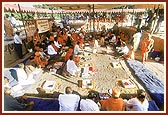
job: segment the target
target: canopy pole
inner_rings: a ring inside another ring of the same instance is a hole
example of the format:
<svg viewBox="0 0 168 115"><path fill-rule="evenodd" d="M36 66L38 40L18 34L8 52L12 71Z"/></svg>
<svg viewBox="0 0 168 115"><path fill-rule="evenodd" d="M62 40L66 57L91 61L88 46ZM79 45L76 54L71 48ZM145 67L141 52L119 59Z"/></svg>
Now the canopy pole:
<svg viewBox="0 0 168 115"><path fill-rule="evenodd" d="M91 6L89 9L89 22L90 24L89 23L90 27L90 33L91 31Z"/></svg>
<svg viewBox="0 0 168 115"><path fill-rule="evenodd" d="M153 34L155 30L156 26L156 21L158 16L160 4L158 4L157 12L156 13L156 17L154 21L154 25L152 29L151 34Z"/></svg>
<svg viewBox="0 0 168 115"><path fill-rule="evenodd" d="M26 42L27 40L27 33L25 27L23 16L21 10L20 5L18 3L19 12L21 16L21 18L23 25L26 36Z"/></svg>
<svg viewBox="0 0 168 115"><path fill-rule="evenodd" d="M131 26L133 26L134 20L134 11L135 13L134 8L133 6L133 12L131 22Z"/></svg>
<svg viewBox="0 0 168 115"><path fill-rule="evenodd" d="M94 3L93 6L93 32L95 36L95 14L94 7Z"/></svg>
<svg viewBox="0 0 168 115"><path fill-rule="evenodd" d="M122 8L122 13L121 11L122 18L121 16L122 20L121 19L122 23L122 24L121 24L123 28L123 7Z"/></svg>

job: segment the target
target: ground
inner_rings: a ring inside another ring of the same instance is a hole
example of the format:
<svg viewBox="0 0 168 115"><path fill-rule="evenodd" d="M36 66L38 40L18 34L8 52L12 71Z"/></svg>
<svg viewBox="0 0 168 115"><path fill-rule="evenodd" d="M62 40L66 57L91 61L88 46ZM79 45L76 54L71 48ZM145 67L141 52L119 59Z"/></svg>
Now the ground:
<svg viewBox="0 0 168 115"><path fill-rule="evenodd" d="M95 54L94 55L91 51L93 50L86 49L88 50L82 55L80 55L81 59L80 64L81 67L91 65L89 66L93 66L94 74L87 78L77 77L71 76L71 77L59 75L60 74L51 74L50 72L46 71L41 74L36 80L36 83L31 86L32 87L25 91L28 94L38 94L37 88L41 88L44 81L47 80L55 81L56 85L54 89L52 90L46 90L47 93L51 93L55 92L64 93L65 87L70 86L76 91L83 95L86 95L90 89L86 88L82 88L78 87L78 80L80 80L89 79L93 81L93 88L91 89L98 91L98 92L107 93L109 88L110 89L116 86L120 88L121 90L122 96L125 98L129 98L128 96L132 95L130 94L135 94L137 89L142 88L143 90L143 86L137 82L136 77L123 58L117 59L114 55L114 51L112 47L100 47L97 53ZM153 60L149 59L144 65L146 67L159 77L159 79L164 82L165 80L165 71L164 64L162 64ZM118 80L128 79L132 81L135 85L135 87L133 88L125 88L118 84ZM116 68L115 69L111 63L115 61L120 62L121 66L122 67ZM135 58L141 62L141 58L140 51L139 51L135 53Z"/></svg>

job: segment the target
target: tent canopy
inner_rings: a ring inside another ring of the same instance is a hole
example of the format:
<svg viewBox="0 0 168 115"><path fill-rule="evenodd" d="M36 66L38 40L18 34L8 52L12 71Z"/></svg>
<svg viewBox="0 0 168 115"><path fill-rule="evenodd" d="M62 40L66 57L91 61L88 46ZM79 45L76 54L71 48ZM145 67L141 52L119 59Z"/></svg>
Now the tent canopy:
<svg viewBox="0 0 168 115"><path fill-rule="evenodd" d="M89 10L93 8L93 4L47 4L54 7L57 7L64 10L79 10L84 9ZM119 7L124 5L122 4L94 4L94 9L109 9Z"/></svg>
<svg viewBox="0 0 168 115"><path fill-rule="evenodd" d="M108 3L105 2L100 4L96 3L92 4L91 3L87 4L88 3L82 4L84 3L77 4L73 3L65 4L61 4L61 2L57 3L58 2L54 2L46 5L50 5L50 6L59 8L62 10L53 10L53 13L70 12L88 12L89 10L93 10L94 7L95 12L119 12L117 11L122 9L114 9L112 8L117 8L122 6L131 5L132 5L135 10L137 9L137 11L143 11L147 8L158 8L163 9L165 8L164 3L160 2L158 3L160 4L152 3L154 4L145 3L137 4L133 3L127 4L125 1L125 4L117 4L114 2L113 4L112 2ZM48 13L52 13L52 10L46 9L37 8L31 7L22 7L21 5L21 12L31 12ZM19 10L18 6L13 4L4 4L4 11L11 12L18 12ZM123 11L127 12L131 9L123 9ZM18 3L21 4L22 4L22 2Z"/></svg>
<svg viewBox="0 0 168 115"><path fill-rule="evenodd" d="M150 3L137 4L133 3L127 4L126 2L123 4L118 4L110 2L111 3L107 3L103 2L106 4L101 4L103 3L99 4L97 3L96 5L94 2L94 9L110 9L119 7L129 5L131 5L135 8L133 9L138 9L153 8L157 8L159 4L160 7L158 8L164 8L164 4L159 2L160 3L155 4L157 3L150 4ZM89 3L91 4L70 4L72 3L68 4L60 4L56 3L58 4L48 4L48 5L59 8L65 10L77 10L86 9L88 10L93 8L93 4Z"/></svg>

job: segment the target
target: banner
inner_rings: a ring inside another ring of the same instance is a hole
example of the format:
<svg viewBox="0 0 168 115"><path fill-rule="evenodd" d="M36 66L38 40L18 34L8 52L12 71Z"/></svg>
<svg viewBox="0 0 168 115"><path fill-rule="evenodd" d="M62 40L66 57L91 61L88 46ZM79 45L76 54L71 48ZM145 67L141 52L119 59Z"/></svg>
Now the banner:
<svg viewBox="0 0 168 115"><path fill-rule="evenodd" d="M37 27L39 30L38 34L39 33L43 33L49 31L49 25L48 20L37 20L36 23L37 23Z"/></svg>

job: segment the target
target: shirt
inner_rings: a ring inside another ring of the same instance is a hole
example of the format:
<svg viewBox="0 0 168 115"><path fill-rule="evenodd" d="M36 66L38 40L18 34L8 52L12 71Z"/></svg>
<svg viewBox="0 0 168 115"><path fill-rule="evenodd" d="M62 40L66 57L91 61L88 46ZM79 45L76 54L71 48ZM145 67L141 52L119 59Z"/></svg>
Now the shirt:
<svg viewBox="0 0 168 115"><path fill-rule="evenodd" d="M122 47L120 52L118 53L121 53L128 54L129 50L130 49L126 46L125 46L123 47Z"/></svg>
<svg viewBox="0 0 168 115"><path fill-rule="evenodd" d="M26 107L26 105L24 104L19 103L17 100L10 95L9 96L5 95L4 96L4 110L7 111L23 111Z"/></svg>
<svg viewBox="0 0 168 115"><path fill-rule="evenodd" d="M135 33L133 36L134 40L133 39L134 44L135 42L139 42L141 37L142 37L142 33L138 32L139 33Z"/></svg>
<svg viewBox="0 0 168 115"><path fill-rule="evenodd" d="M77 55L81 50L79 47L79 45L75 45L74 50L74 54Z"/></svg>
<svg viewBox="0 0 168 115"><path fill-rule="evenodd" d="M54 41L55 46L59 48L61 48L62 45L57 42L59 41Z"/></svg>
<svg viewBox="0 0 168 115"><path fill-rule="evenodd" d="M105 102L102 103L101 101L102 107L102 109L108 111L124 111L125 110L125 106L124 102L122 98L116 98L118 99L113 98L109 98L106 100L102 100Z"/></svg>
<svg viewBox="0 0 168 115"><path fill-rule="evenodd" d="M13 25L14 25L16 24L16 20L13 16L12 18L11 16L10 21L12 24Z"/></svg>
<svg viewBox="0 0 168 115"><path fill-rule="evenodd" d="M96 39L94 42L94 48L98 48L99 47L98 42Z"/></svg>
<svg viewBox="0 0 168 115"><path fill-rule="evenodd" d="M58 109L61 111L77 111L80 98L80 96L75 94L60 94L58 99L59 101L60 108Z"/></svg>
<svg viewBox="0 0 168 115"><path fill-rule="evenodd" d="M14 43L17 44L22 44L22 40L20 38L16 33L14 36Z"/></svg>
<svg viewBox="0 0 168 115"><path fill-rule="evenodd" d="M53 55L57 54L57 53L53 47L51 46L53 45L49 45L47 51L47 52L49 55Z"/></svg>
<svg viewBox="0 0 168 115"><path fill-rule="evenodd" d="M76 72L80 70L81 69L77 67L74 61L69 59L67 62L67 70L71 75L75 75Z"/></svg>
<svg viewBox="0 0 168 115"><path fill-rule="evenodd" d="M98 106L93 100L89 99L81 99L80 103L80 107L81 111L99 111L99 107Z"/></svg>
<svg viewBox="0 0 168 115"><path fill-rule="evenodd" d="M148 111L149 104L146 98L142 104L138 99L139 98L133 98L129 100L126 102L126 110L129 111Z"/></svg>

